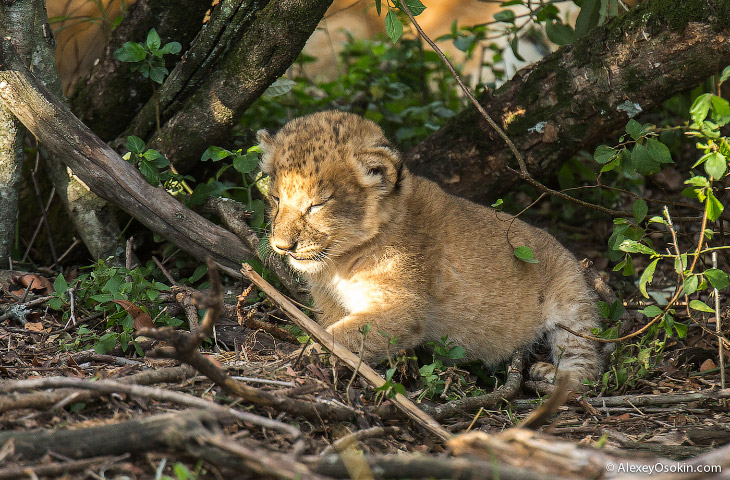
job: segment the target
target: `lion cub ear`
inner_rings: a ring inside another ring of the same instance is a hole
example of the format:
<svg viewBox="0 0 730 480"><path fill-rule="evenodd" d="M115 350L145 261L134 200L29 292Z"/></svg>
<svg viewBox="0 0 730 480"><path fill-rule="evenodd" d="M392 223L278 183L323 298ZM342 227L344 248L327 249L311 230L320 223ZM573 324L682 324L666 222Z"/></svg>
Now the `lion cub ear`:
<svg viewBox="0 0 730 480"><path fill-rule="evenodd" d="M356 155L361 176L361 184L368 186L373 186L381 189L388 193L394 190L400 182L403 168L399 153L387 146L378 146L360 150Z"/></svg>
<svg viewBox="0 0 730 480"><path fill-rule="evenodd" d="M272 156L273 146L273 137L266 129L261 129L255 134L263 153L259 165L260 170L265 174L270 174L273 166Z"/></svg>

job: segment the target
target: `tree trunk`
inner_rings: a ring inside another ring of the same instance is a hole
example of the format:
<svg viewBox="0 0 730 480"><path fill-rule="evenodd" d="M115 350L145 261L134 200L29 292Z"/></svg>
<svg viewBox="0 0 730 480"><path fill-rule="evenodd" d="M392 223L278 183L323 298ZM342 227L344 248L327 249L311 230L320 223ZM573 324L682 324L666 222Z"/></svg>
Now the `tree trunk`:
<svg viewBox="0 0 730 480"><path fill-rule="evenodd" d="M524 155L531 176L541 178L555 171L563 161L582 149L590 149L609 134L623 127L634 110L649 111L674 95L695 86L730 62L730 3L725 0L696 0L677 2L649 0L606 25L593 30L570 46L564 47L537 63L519 71L515 77L491 95L485 94L478 99L488 112L502 127ZM504 143L477 113L472 106L455 117L446 125L407 153L406 163L413 172L435 180L451 193L484 203L492 201L519 181L520 177L507 170L506 166L517 168L516 161Z"/></svg>
<svg viewBox="0 0 730 480"><path fill-rule="evenodd" d="M183 52L187 50L196 34L200 31L206 11L210 8L211 1L189 0L140 0L130 7L128 14L118 28L113 31L109 43L101 57L87 77L75 86L69 100L73 111L80 119L105 141L111 141L120 134L143 106L152 96L152 81L144 78L137 72L132 72L129 64L123 64L112 53L128 41L144 42L150 29L154 27L161 37L163 44L172 41L179 41L183 48ZM179 59L175 56L171 56L174 62Z"/></svg>
<svg viewBox="0 0 730 480"><path fill-rule="evenodd" d="M25 128L6 106L0 104L0 268L7 267L12 249L18 212L18 203L21 185L23 165L25 154L24 150ZM21 56L24 62L28 65L34 46L33 34L36 22L35 10L33 6L33 0L18 0L0 3L0 32L4 37L8 37Z"/></svg>
<svg viewBox="0 0 730 480"><path fill-rule="evenodd" d="M251 2L243 6L250 12L245 17L245 24L240 37L233 35L224 57L214 64L206 67L210 72L188 98L176 99L180 109L168 120L150 146L165 153L180 171L187 171L210 145L226 144L231 129L241 115L277 77L281 76L294 61L329 6L333 0L260 0Z"/></svg>

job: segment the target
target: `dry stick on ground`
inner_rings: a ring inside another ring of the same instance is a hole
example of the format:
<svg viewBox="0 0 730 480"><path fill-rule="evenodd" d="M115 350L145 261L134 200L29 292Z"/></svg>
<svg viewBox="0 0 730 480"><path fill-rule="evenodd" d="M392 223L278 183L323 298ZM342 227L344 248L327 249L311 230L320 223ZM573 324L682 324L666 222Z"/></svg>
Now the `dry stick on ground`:
<svg viewBox="0 0 730 480"><path fill-rule="evenodd" d="M377 472L377 478L389 479L416 478L479 479L522 480L532 480L536 478L547 480L554 480L565 479L561 474L536 476L535 471L522 468L517 468L488 460L469 458L454 458L443 456L426 456L422 454L400 453L380 455L365 455L364 460L373 472ZM315 472L337 479L353 479L344 460L338 454L331 454L324 457L315 456L302 458L303 462L310 465Z"/></svg>
<svg viewBox="0 0 730 480"><path fill-rule="evenodd" d="M110 466L125 459L129 458L128 453L117 457L106 456L44 465L29 465L17 467L8 467L0 469L0 480L14 480L22 478L35 478L39 477L62 478L69 478L68 473L90 469L99 470L99 467Z"/></svg>
<svg viewBox="0 0 730 480"><path fill-rule="evenodd" d="M464 455L475 456L497 462L502 469L505 463L513 468L528 468L533 471L531 478L544 478L543 475L556 475L562 478L627 478L625 472L634 472L633 468L645 468L652 465L664 472L677 471L677 467L684 466L686 471L688 466L711 465L719 466L721 472L730 466L730 445L679 463L665 458L634 455L629 452L613 452L584 447L537 432L519 428L512 428L493 436L483 432L472 432L454 437L446 444L458 456ZM677 476L662 477L663 479L672 478L692 478L683 473ZM706 478L705 472L694 478Z"/></svg>
<svg viewBox="0 0 730 480"><path fill-rule="evenodd" d="M304 314L292 303L254 271L250 265L244 264L241 272L248 278L288 315L294 322L334 355L355 370L360 362L360 358L343 345L335 340L333 336L318 324ZM392 399L396 406L410 418L441 439L448 439L452 435L440 425L431 417L418 408L412 401L399 393ZM358 372L372 385L377 388L385 384L385 380L374 370L366 364L361 364Z"/></svg>
<svg viewBox="0 0 730 480"><path fill-rule="evenodd" d="M105 455L115 455L127 453L145 453L158 449L178 449L192 442L197 442L198 438L213 435L219 433L221 421L233 418L222 419L214 413L206 410L184 410L179 412L163 414L114 424L86 428L49 431L19 432L0 432L0 446L12 439L15 445L15 453L27 460L37 459L45 455L49 450L70 458L80 458Z"/></svg>
<svg viewBox="0 0 730 480"><path fill-rule="evenodd" d="M245 311L245 301L253 289L254 284L250 284L237 298L236 313L238 324L252 330L261 330L275 337L293 344L298 345L299 343L296 337L289 332L278 327L259 320L255 318L255 308Z"/></svg>
<svg viewBox="0 0 730 480"><path fill-rule="evenodd" d="M218 436L209 436L202 439L203 444L211 445L220 452L225 452L240 459L244 466L262 477L275 477L283 479L326 480L326 478L312 472L307 466L288 455L241 443L220 435ZM210 461L216 462L216 458L211 458L203 452L193 448L192 453L199 454ZM241 468L235 461L225 466Z"/></svg>
<svg viewBox="0 0 730 480"><path fill-rule="evenodd" d="M320 456L325 456L338 451L338 452L351 446L365 439L385 436L399 433L403 430L397 426L383 427L377 426L349 433L338 439L330 446L326 447L320 454Z"/></svg>
<svg viewBox="0 0 730 480"><path fill-rule="evenodd" d="M101 396L103 392L83 391L75 389L62 389L62 390L39 392L28 394L0 396L0 413L8 411L27 408L40 409L46 409L50 405L55 405L70 397L70 401L84 401ZM169 367L147 371L121 378L117 382L125 384L146 385L158 383L179 383L195 375L195 371L187 365L177 367Z"/></svg>
<svg viewBox="0 0 730 480"><path fill-rule="evenodd" d="M491 393L475 397L465 397L461 399L451 401L443 405L431 406L422 406L423 410L438 420L448 418L462 413L479 409L480 407L488 409L493 407L503 400L510 400L518 393L522 383L522 374L524 358L524 352L520 348L513 355L511 364L509 368L507 380L503 386Z"/></svg>
<svg viewBox="0 0 730 480"><path fill-rule="evenodd" d="M198 332L194 334L178 331L170 327L153 329L149 328L140 329L139 335L164 341L170 347L159 347L148 354L152 356L176 359L191 366L228 392L256 405L267 406L309 418L331 418L339 420L350 419L356 414L355 410L344 405L332 403L318 403L289 398L244 384L230 377L225 371L199 352L198 348L204 339L212 334L214 324L219 319L222 312L222 289L218 272L214 264L209 260L208 265L211 287L208 309Z"/></svg>
<svg viewBox="0 0 730 480"><path fill-rule="evenodd" d="M116 393L169 402L213 412L220 417L227 416L265 428L269 428L284 432L297 438L301 435L297 428L281 422L247 412L238 411L192 395L153 387L124 384L111 380L99 380L94 382L84 379L65 377L46 377L37 379L7 381L0 383L0 392L9 393L19 391L52 388L70 388L91 390L108 394Z"/></svg>

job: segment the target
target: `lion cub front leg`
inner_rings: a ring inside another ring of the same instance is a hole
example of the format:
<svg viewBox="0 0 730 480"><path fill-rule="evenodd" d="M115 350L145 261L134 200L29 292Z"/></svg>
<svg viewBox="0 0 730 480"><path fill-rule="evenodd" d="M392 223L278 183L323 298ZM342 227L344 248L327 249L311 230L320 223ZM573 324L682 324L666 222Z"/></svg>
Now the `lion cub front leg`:
<svg viewBox="0 0 730 480"><path fill-rule="evenodd" d="M412 348L424 341L424 328L423 323L419 318L412 318L413 312L399 309L382 311L349 314L328 327L327 331L337 340L355 353L359 353L363 345L363 333L366 325L370 324L370 329L365 338L363 359L370 364L376 364L387 358L389 346L391 355L397 350L405 348ZM397 343L392 347L388 345L389 339L393 337L397 337Z"/></svg>

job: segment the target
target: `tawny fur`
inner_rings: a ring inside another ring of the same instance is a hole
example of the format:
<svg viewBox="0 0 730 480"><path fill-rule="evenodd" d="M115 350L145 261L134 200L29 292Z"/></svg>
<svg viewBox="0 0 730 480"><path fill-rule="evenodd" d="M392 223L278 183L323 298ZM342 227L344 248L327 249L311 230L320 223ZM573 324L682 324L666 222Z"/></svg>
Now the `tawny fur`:
<svg viewBox="0 0 730 480"><path fill-rule="evenodd" d="M565 375L574 389L585 379L596 379L600 371L597 345L556 327L557 322L583 334L598 326L594 295L584 279L575 258L552 236L509 215L448 194L429 180L410 174L378 126L356 115L339 112L323 112L292 120L274 136L260 130L258 137L264 152L260 168L271 176L270 193L271 245L275 251L286 256L291 266L302 273L309 282L316 307L323 311L318 321L353 352L360 349L363 325L371 324L364 351L366 361L375 362L385 358L387 340L379 331L397 337L399 347L412 347L446 337L465 348L469 359L479 359L490 365L508 359L517 348L528 346L546 334L559 379ZM514 256L514 246L531 246L539 263L525 263ZM554 364L535 364L531 373L550 379L557 375Z"/></svg>

